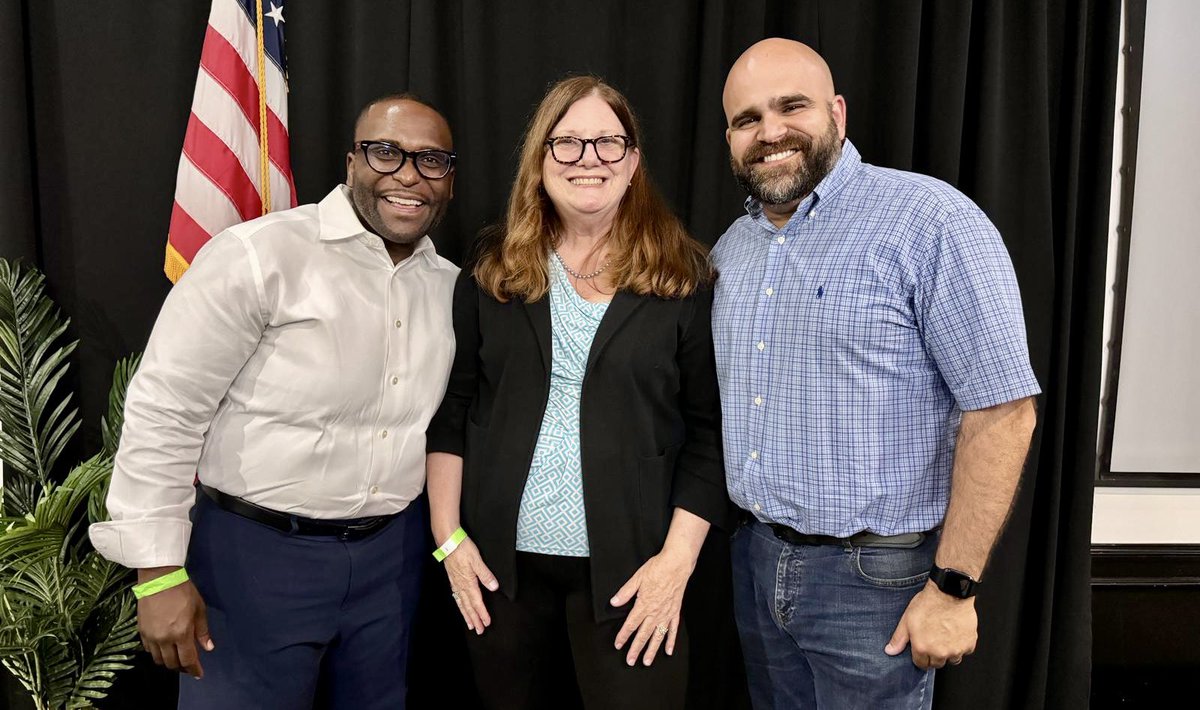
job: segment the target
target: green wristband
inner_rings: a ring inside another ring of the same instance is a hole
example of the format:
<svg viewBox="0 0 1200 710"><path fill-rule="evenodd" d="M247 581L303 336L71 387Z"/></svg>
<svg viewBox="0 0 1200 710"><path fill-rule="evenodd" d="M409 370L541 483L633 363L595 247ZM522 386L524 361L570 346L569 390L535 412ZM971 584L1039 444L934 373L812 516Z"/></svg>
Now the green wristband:
<svg viewBox="0 0 1200 710"><path fill-rule="evenodd" d="M461 542L467 538L467 534L463 528L459 526L446 542L440 547L432 553L436 561L441 562L461 544Z"/></svg>
<svg viewBox="0 0 1200 710"><path fill-rule="evenodd" d="M181 568L175 571L151 580L144 583L133 586L132 591L138 600L180 585L189 580L189 578L185 568Z"/></svg>

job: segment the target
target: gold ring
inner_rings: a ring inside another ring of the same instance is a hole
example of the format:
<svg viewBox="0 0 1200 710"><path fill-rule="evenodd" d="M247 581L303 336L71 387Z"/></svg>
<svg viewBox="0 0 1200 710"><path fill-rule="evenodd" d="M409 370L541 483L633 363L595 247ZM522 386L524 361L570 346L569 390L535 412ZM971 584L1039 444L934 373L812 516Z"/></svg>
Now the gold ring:
<svg viewBox="0 0 1200 710"><path fill-rule="evenodd" d="M657 637L661 637L666 636L669 631L669 627L665 624L660 624L656 626L654 633Z"/></svg>

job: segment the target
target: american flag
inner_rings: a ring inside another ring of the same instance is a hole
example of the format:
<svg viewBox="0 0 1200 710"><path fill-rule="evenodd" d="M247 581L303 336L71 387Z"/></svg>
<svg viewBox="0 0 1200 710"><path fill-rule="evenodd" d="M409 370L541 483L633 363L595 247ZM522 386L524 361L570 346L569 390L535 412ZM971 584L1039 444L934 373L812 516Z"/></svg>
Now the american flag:
<svg viewBox="0 0 1200 710"><path fill-rule="evenodd" d="M164 270L172 282L178 281L205 242L227 227L265 214L273 209L296 207L297 199L290 163L287 108L287 80L284 47L283 0L213 0L203 47L192 106L178 170L174 204L169 229Z"/></svg>

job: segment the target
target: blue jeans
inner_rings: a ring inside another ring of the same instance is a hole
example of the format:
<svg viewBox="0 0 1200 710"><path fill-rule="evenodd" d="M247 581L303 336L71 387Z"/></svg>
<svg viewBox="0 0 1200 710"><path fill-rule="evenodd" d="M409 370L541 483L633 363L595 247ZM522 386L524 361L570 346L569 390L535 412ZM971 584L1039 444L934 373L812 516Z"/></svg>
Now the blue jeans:
<svg viewBox="0 0 1200 710"><path fill-rule="evenodd" d="M933 535L913 550L845 545L792 545L777 538L765 524L755 521L742 526L734 535L732 546L735 614L745 660L750 693L755 710L797 710L803 708L855 709L931 708L935 672L917 669L908 650L892 658L883 651L910 600L924 586L938 543Z"/></svg>

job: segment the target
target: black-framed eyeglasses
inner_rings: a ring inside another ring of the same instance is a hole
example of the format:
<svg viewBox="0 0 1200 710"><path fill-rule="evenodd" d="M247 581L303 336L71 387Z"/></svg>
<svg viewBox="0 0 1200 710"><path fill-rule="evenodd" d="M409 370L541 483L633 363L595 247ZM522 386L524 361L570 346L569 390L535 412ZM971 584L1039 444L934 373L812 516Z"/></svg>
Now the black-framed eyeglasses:
<svg viewBox="0 0 1200 710"><path fill-rule="evenodd" d="M628 136L620 135L610 135L587 139L571 136L553 137L546 140L554 160L562 164L573 164L582 160L587 146L591 143L599 161L605 164L609 164L621 161L626 155L628 148L633 146L633 141Z"/></svg>
<svg viewBox="0 0 1200 710"><path fill-rule="evenodd" d="M409 151L386 141L359 141L354 145L362 151L367 163L374 171L386 175L394 174L402 168L407 160L411 159L418 173L423 177L429 179L441 179L450 173L455 164L457 156L455 152L432 149Z"/></svg>

